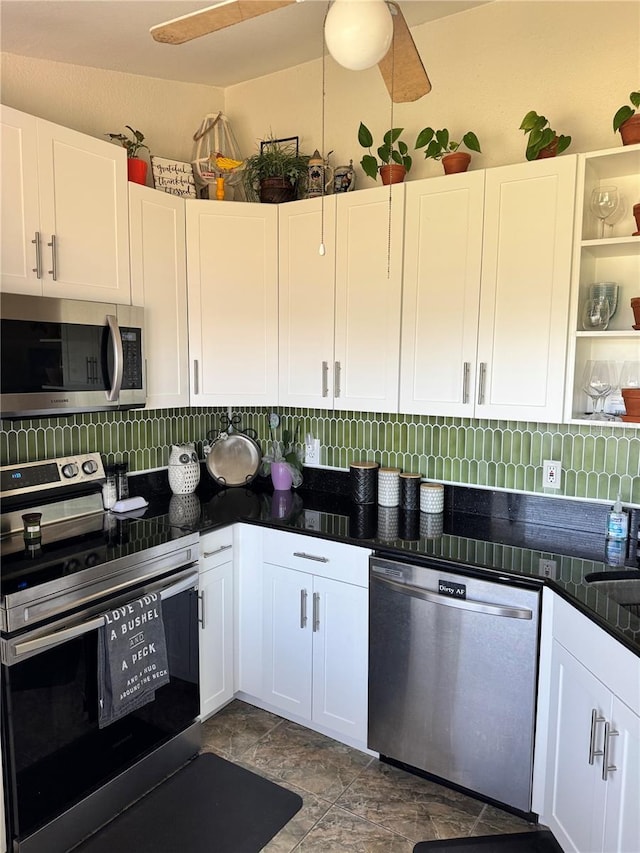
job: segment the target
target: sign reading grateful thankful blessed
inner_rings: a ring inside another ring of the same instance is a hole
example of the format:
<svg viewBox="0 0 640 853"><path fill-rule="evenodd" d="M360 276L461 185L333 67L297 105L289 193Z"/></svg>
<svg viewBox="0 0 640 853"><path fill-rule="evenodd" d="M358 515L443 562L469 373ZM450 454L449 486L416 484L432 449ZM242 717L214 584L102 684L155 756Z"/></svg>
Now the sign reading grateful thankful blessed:
<svg viewBox="0 0 640 853"><path fill-rule="evenodd" d="M152 174L155 188L178 196L196 198L196 188L191 164L173 160L151 156Z"/></svg>

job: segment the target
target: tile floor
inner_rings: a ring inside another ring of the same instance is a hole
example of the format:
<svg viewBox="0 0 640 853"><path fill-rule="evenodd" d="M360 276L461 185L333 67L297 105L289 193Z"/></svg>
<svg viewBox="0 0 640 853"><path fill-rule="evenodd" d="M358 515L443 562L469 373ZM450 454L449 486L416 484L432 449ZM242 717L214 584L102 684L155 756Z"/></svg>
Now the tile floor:
<svg viewBox="0 0 640 853"><path fill-rule="evenodd" d="M303 807L264 849L269 853L411 853L416 841L523 831L536 826L505 812L462 794L387 765L364 753L238 700L234 701L205 722L203 728L203 750L214 752L301 795Z"/></svg>

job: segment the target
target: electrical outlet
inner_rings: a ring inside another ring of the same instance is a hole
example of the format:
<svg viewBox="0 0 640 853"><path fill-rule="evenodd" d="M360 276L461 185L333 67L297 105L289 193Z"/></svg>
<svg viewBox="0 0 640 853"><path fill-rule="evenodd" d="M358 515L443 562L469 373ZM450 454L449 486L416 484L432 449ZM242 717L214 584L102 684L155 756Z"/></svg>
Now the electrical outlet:
<svg viewBox="0 0 640 853"><path fill-rule="evenodd" d="M304 510L304 526L306 530L315 531L320 531L320 512L311 510Z"/></svg>
<svg viewBox="0 0 640 853"><path fill-rule="evenodd" d="M557 564L556 560L540 558L539 561L539 573L546 578L555 579L557 578Z"/></svg>
<svg viewBox="0 0 640 853"><path fill-rule="evenodd" d="M313 438L305 442L305 465L310 466L320 466L320 439Z"/></svg>
<svg viewBox="0 0 640 853"><path fill-rule="evenodd" d="M559 489L561 485L562 465L560 461L546 460L543 463L543 488Z"/></svg>

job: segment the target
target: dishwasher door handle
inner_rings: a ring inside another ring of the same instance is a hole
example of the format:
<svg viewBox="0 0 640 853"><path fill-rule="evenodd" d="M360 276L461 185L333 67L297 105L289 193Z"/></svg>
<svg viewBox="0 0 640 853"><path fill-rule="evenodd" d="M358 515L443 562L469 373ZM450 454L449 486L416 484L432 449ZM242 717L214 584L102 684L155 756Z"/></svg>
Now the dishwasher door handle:
<svg viewBox="0 0 640 853"><path fill-rule="evenodd" d="M533 612L527 608L521 608L504 605L498 605L480 601L453 598L428 591L412 585L398 583L389 579L373 576L372 580L389 587L400 594L456 609L484 613L496 616L529 620L533 618Z"/></svg>

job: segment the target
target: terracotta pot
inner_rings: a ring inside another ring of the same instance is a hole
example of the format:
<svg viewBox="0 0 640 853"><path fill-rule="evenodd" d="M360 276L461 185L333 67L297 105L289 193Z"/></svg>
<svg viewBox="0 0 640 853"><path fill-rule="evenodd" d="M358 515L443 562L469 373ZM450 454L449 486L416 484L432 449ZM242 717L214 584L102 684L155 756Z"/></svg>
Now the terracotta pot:
<svg viewBox="0 0 640 853"><path fill-rule="evenodd" d="M286 177L273 177L264 179L260 183L260 191L259 195L261 203L282 203L291 201L295 198L296 188Z"/></svg>
<svg viewBox="0 0 640 853"><path fill-rule="evenodd" d="M640 113L636 113L620 125L619 131L622 139L623 145L628 145L640 143Z"/></svg>
<svg viewBox="0 0 640 853"><path fill-rule="evenodd" d="M445 174L450 174L466 172L471 160L471 156L465 152L453 152L442 157L442 163Z"/></svg>
<svg viewBox="0 0 640 853"><path fill-rule="evenodd" d="M636 223L637 231L633 232L633 236L640 236L640 203L633 205L633 215L635 219Z"/></svg>
<svg viewBox="0 0 640 853"><path fill-rule="evenodd" d="M148 165L146 161L139 158L128 158L127 162L128 178L129 181L144 185L146 184L146 180Z"/></svg>
<svg viewBox="0 0 640 853"><path fill-rule="evenodd" d="M404 181L406 174L406 169L404 165L393 163L381 166L379 170L383 185L386 185L400 183Z"/></svg>
<svg viewBox="0 0 640 853"><path fill-rule="evenodd" d="M626 415L622 417L624 421L631 422L640 422L640 388L622 388L621 391L625 405Z"/></svg>
<svg viewBox="0 0 640 853"><path fill-rule="evenodd" d="M536 157L536 159L543 159L557 156L558 139L557 135L552 142L548 145L542 148Z"/></svg>
<svg viewBox="0 0 640 853"><path fill-rule="evenodd" d="M640 297L635 297L630 300L630 304L634 314L635 325L634 326L635 330L640 328Z"/></svg>

